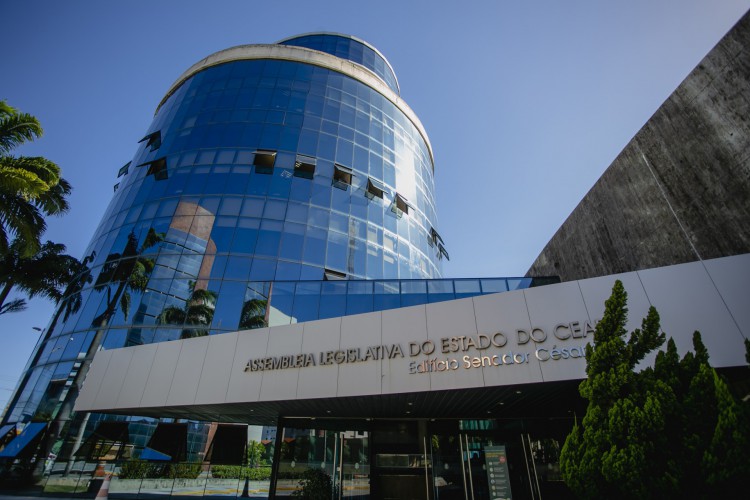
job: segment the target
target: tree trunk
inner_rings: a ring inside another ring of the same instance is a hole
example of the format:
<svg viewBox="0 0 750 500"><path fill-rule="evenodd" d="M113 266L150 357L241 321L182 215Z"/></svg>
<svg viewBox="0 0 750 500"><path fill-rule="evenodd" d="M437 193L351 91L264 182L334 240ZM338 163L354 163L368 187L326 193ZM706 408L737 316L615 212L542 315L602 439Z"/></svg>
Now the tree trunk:
<svg viewBox="0 0 750 500"><path fill-rule="evenodd" d="M73 407L87 374L94 356L100 348L104 336L104 332L115 313L121 296L125 289L127 282L121 281L115 293L110 299L104 312L94 320L99 322L96 333L87 351L86 355L74 380L71 389L56 418L62 427L67 419L73 414ZM66 477L69 473L73 464L75 454L80 446L90 414L87 411L84 415L79 431L76 436L64 473Z"/></svg>

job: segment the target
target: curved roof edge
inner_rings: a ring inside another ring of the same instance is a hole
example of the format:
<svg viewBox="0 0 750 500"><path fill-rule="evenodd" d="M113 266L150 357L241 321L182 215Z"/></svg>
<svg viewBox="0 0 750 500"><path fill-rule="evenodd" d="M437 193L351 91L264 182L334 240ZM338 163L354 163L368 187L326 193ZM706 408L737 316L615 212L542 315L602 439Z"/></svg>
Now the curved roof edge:
<svg viewBox="0 0 750 500"><path fill-rule="evenodd" d="M374 51L384 60L391 72L395 80L397 88L400 94L400 86L396 72L387 58L387 57L374 46L365 40L353 35L337 32L318 31L314 32L308 32L288 37L275 42L279 44L298 38L315 35L326 35L337 36L354 40L366 46Z"/></svg>
<svg viewBox="0 0 750 500"><path fill-rule="evenodd" d="M191 66L174 82L160 102L155 111L155 115L168 98L188 79L201 71L210 67L229 62L244 60L263 59L275 59L293 61L317 66L338 72L355 79L374 89L394 104L400 111L404 113L417 129L425 142L434 168L434 154L429 138L421 122L415 113L398 94L391 89L382 79L370 70L359 64L316 50L287 45L265 44L253 44L236 46L213 53Z"/></svg>

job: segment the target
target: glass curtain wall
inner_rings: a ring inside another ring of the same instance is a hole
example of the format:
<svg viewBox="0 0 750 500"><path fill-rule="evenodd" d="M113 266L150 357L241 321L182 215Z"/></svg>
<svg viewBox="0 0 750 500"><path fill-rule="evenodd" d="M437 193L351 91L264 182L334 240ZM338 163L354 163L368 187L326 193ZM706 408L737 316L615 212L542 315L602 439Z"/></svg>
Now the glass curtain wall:
<svg viewBox="0 0 750 500"><path fill-rule="evenodd" d="M262 298L274 280L373 279L439 278L442 254L433 236L436 218L432 159L424 138L399 108L377 91L346 75L301 63L268 59L231 62L208 68L187 79L162 105L132 161L120 169L115 194L84 256L88 269L80 275L51 322L7 416L7 422L26 422L55 414L72 389L64 383L86 375L75 366L81 358L88 359L97 350L206 335L263 325ZM291 318L293 311L278 310Z"/></svg>
<svg viewBox="0 0 750 500"><path fill-rule="evenodd" d="M132 160L117 170L113 197L84 255L85 271L78 276L52 318L11 401L3 423L47 422L41 443L34 453L38 469L61 470L68 476L78 467L77 452L96 430L98 415L77 414L72 410L92 358L98 350L214 334L269 324L267 301L274 281L375 280L430 279L441 278L441 259L448 256L437 233L433 160L425 137L396 104L396 95L382 88L378 90L344 74L299 62L269 59L238 60L208 67L187 78L160 106ZM205 444L211 423L183 422L186 442ZM283 283L278 289L278 318L292 320L294 310L281 306L285 292ZM128 426L148 425L156 429L165 422L126 416ZM330 303L319 294L319 313ZM353 58L359 45L347 42ZM307 310L303 300L290 305ZM198 456L188 446L185 457ZM365 68L371 56L362 51Z"/></svg>
<svg viewBox="0 0 750 500"><path fill-rule="evenodd" d="M297 36L280 42L278 44L299 46L321 51L345 59L355 62L368 68L381 78L394 92L399 93L398 83L395 74L389 64L378 51L365 42L337 34L321 33L312 33L307 35Z"/></svg>

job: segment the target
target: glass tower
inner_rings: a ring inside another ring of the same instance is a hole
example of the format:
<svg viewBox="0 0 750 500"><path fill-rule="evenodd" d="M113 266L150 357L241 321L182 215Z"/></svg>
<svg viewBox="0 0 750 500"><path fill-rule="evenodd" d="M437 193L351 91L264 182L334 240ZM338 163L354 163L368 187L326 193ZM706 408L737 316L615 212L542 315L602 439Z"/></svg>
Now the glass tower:
<svg viewBox="0 0 750 500"><path fill-rule="evenodd" d="M164 97L131 162L119 169L113 197L85 253L87 269L71 287L30 362L5 416L5 424L67 417L90 358L99 350L307 320L347 313L334 305L348 294L400 294L399 280L441 278L441 259L447 256L438 232L434 195L434 166L430 143L418 118L401 99L395 74L386 59L368 43L347 35L322 33L288 38L276 44L239 46L209 56L183 74ZM339 280L376 280L350 287Z"/></svg>

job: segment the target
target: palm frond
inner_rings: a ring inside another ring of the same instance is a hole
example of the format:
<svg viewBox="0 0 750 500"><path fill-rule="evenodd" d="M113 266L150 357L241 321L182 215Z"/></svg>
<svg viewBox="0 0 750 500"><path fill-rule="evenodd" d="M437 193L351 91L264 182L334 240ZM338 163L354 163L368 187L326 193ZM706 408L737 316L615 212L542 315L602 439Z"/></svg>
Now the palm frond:
<svg viewBox="0 0 750 500"><path fill-rule="evenodd" d="M166 325L166 324L175 325L180 325L184 324L185 320L185 311L181 308L174 306L169 306L162 311L156 319L156 323Z"/></svg>
<svg viewBox="0 0 750 500"><path fill-rule="evenodd" d="M7 238L13 236L18 238L25 244L24 256L29 257L38 251L41 245L39 240L46 228L46 223L39 209L17 194L13 195L0 191L0 225L4 230L4 240L0 242L0 246L7 248L8 243Z"/></svg>
<svg viewBox="0 0 750 500"><path fill-rule="evenodd" d="M37 119L31 115L26 113L18 113L15 109L9 108L16 112L0 114L0 154L4 154L21 145L42 136L43 132L41 125Z"/></svg>
<svg viewBox="0 0 750 500"><path fill-rule="evenodd" d="M40 196L33 200L34 204L40 208L46 215L60 215L69 211L69 205L66 197L72 192L72 187L66 180L61 178L57 184L53 185L50 189Z"/></svg>
<svg viewBox="0 0 750 500"><path fill-rule="evenodd" d="M17 238L11 242L6 252L0 254L0 283L11 283L18 290L22 291L29 297L42 296L58 302L63 298L63 293L77 274L80 267L78 260L71 256L64 253L66 249L65 245L46 241L36 253L29 257L25 256L26 246L25 242Z"/></svg>
<svg viewBox="0 0 750 500"><path fill-rule="evenodd" d="M141 245L139 253L144 253L148 249L163 241L165 237L165 233L157 233L153 227L150 227L147 234L144 240L142 245Z"/></svg>
<svg viewBox="0 0 750 500"><path fill-rule="evenodd" d="M0 189L10 194L19 194L29 201L41 195L50 189L50 185L48 184L36 174L18 166L14 163L15 158L9 157L0 158Z"/></svg>
<svg viewBox="0 0 750 500"><path fill-rule="evenodd" d="M0 315L8 313L19 312L25 310L27 306L25 299L15 299L11 301L4 304L0 307Z"/></svg>
<svg viewBox="0 0 750 500"><path fill-rule="evenodd" d="M131 301L131 297L129 293L125 292L121 295L120 304L120 308L123 313L124 317L124 321L127 322L129 314Z"/></svg>

